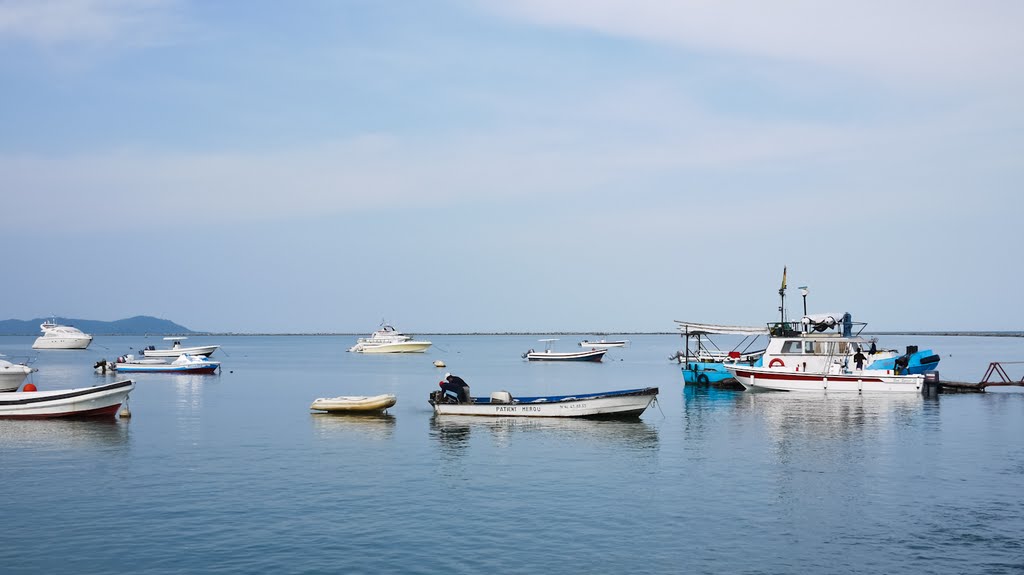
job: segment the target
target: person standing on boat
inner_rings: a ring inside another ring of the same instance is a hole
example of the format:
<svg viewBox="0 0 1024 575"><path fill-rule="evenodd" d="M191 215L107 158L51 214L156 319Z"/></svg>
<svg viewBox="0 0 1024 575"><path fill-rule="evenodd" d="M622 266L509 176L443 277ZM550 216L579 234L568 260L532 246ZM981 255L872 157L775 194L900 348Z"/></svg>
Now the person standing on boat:
<svg viewBox="0 0 1024 575"><path fill-rule="evenodd" d="M471 403L469 388L468 384L461 378L450 373L445 373L445 379L439 385L447 396L449 392L457 398L460 403Z"/></svg>
<svg viewBox="0 0 1024 575"><path fill-rule="evenodd" d="M864 360L865 362L866 357L863 353L859 346L858 346L855 354L853 358L855 363L856 369L859 370L863 370Z"/></svg>

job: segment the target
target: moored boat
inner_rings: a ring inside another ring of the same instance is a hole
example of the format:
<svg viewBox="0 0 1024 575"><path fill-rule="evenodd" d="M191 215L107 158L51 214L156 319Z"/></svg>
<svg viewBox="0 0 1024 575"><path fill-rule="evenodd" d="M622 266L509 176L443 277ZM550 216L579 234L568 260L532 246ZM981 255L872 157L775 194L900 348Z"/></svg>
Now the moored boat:
<svg viewBox="0 0 1024 575"><path fill-rule="evenodd" d="M431 392L429 402L437 415L463 415L505 417L615 418L635 418L640 416L657 397L658 387L558 396L514 397L506 391L493 392L489 397L471 397L469 402L459 402L439 391Z"/></svg>
<svg viewBox="0 0 1024 575"><path fill-rule="evenodd" d="M603 348L604 349L620 347L624 347L629 344L629 340L620 340L608 341L603 339L598 341L594 341L584 340L579 342L579 346L585 348L599 349Z"/></svg>
<svg viewBox="0 0 1024 575"><path fill-rule="evenodd" d="M188 354L192 356L200 356L207 357L213 354L221 346L217 345L195 346L183 346L181 342L187 339L186 337L164 337L164 341L171 341L173 345L168 349L158 349L151 345L142 350L142 355L149 358L176 358L183 354Z"/></svg>
<svg viewBox="0 0 1024 575"><path fill-rule="evenodd" d="M680 363L684 384L712 384L735 381L733 377L725 368L724 362L738 362L753 364L763 353L764 349L758 346L762 336L767 336L768 332L767 328L734 326L677 321L678 327L684 340L684 348L671 357ZM729 351L723 350L717 346L711 337L713 335L742 336L741 340Z"/></svg>
<svg viewBox="0 0 1024 575"><path fill-rule="evenodd" d="M576 352L556 352L553 348L553 342L558 341L557 338L550 338L537 340L545 344L545 349L539 352L531 349L521 355L522 357L530 361L583 361L600 362L609 349L602 348L587 350Z"/></svg>
<svg viewBox="0 0 1024 575"><path fill-rule="evenodd" d="M135 384L133 380L125 380L91 387L43 391L25 391L0 394L0 418L47 418L70 417L109 417L115 415L121 404L126 401Z"/></svg>
<svg viewBox="0 0 1024 575"><path fill-rule="evenodd" d="M357 339L357 343L347 350L351 352L375 354L380 353L424 353L433 343L429 341L415 341L412 336L407 335L397 330L392 326L382 322L380 328L368 337Z"/></svg>
<svg viewBox="0 0 1024 575"><path fill-rule="evenodd" d="M114 366L114 370L118 372L159 373L176 373L213 374L221 366L220 362L203 357L198 357L187 354L182 354L177 358L170 362L160 359L136 359L133 355L120 356Z"/></svg>
<svg viewBox="0 0 1024 575"><path fill-rule="evenodd" d="M395 405L397 401L395 394L383 394L375 396L341 396L329 398L318 398L311 404L310 409L332 413L371 414L378 414Z"/></svg>
<svg viewBox="0 0 1024 575"><path fill-rule="evenodd" d="M799 323L786 321L785 300L786 285L784 270L782 287L778 291L782 302L780 322L768 324L769 341L761 357L755 363L725 362L725 368L745 389L792 391L895 392L921 392L926 372L935 370L940 358L929 349L921 351L915 346L908 346L904 355L893 349L877 349L877 339L860 336L867 324L853 321L851 314L806 314L807 287L800 288L804 298L804 314Z"/></svg>
<svg viewBox="0 0 1024 575"><path fill-rule="evenodd" d="M50 320L40 325L43 334L36 339L32 345L32 349L87 349L94 336L84 333L75 327L56 324L56 320Z"/></svg>
<svg viewBox="0 0 1024 575"><path fill-rule="evenodd" d="M0 392L12 392L18 389L30 373L37 370L24 364L17 364L0 358Z"/></svg>

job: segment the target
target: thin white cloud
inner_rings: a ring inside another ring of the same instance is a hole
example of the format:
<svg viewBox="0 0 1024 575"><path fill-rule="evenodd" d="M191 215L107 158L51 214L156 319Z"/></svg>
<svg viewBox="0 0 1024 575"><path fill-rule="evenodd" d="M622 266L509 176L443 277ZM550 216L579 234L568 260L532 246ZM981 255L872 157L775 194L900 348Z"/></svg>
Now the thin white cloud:
<svg viewBox="0 0 1024 575"><path fill-rule="evenodd" d="M493 12L542 25L586 29L613 36L635 38L680 46L690 49L806 63L829 68L837 68L908 85L923 81L950 85L975 82L1019 83L1024 72L1011 64L1024 55L1024 35L1020 34L1020 22L1024 20L1024 2L994 0L967 2L951 0L915 1L860 0L855 2L822 2L815 0L768 2L752 0L708 0L681 2L654 0L478 0Z"/></svg>
<svg viewBox="0 0 1024 575"><path fill-rule="evenodd" d="M176 0L8 0L0 4L0 39L9 38L25 40L44 45L56 45L80 43L99 44L113 43L146 44L158 42L175 5Z"/></svg>

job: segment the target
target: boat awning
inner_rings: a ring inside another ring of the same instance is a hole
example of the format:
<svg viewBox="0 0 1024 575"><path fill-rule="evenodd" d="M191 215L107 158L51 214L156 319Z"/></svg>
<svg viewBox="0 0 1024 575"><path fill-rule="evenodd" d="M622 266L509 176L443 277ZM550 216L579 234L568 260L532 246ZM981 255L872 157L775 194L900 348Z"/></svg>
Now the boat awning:
<svg viewBox="0 0 1024 575"><path fill-rule="evenodd" d="M768 327L737 326L731 326L714 324L698 323L674 320L678 324L678 328L680 332L696 335L713 334L722 334L752 336L763 335L769 335Z"/></svg>

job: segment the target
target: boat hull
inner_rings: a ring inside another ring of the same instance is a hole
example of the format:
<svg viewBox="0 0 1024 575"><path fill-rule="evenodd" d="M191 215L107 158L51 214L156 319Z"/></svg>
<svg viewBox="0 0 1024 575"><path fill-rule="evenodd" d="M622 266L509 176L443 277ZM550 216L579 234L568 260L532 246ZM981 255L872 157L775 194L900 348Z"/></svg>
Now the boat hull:
<svg viewBox="0 0 1024 575"><path fill-rule="evenodd" d="M867 370L846 374L830 374L799 372L790 372L761 368L734 366L729 365L727 369L743 387L749 390L842 392L861 393L869 392L906 393L921 393L924 386L924 375L893 375L883 371Z"/></svg>
<svg viewBox="0 0 1024 575"><path fill-rule="evenodd" d="M601 349L605 349L619 347L625 347L628 341L600 341L596 342L586 341L579 342L579 346L583 348Z"/></svg>
<svg viewBox="0 0 1024 575"><path fill-rule="evenodd" d="M530 361L585 361L600 362L608 349L597 349L578 352L554 352L550 351L534 352L527 352L526 359Z"/></svg>
<svg viewBox="0 0 1024 575"><path fill-rule="evenodd" d="M83 337L54 337L40 336L33 342L32 349L61 349L68 350L87 349L91 343L93 338L91 336Z"/></svg>
<svg viewBox="0 0 1024 575"><path fill-rule="evenodd" d="M473 398L472 403L444 403L431 400L435 413L439 415L462 415L500 417L590 418L595 419L635 418L640 416L657 397L658 388L640 389L568 396L528 397L520 398L511 402L494 402L487 398Z"/></svg>
<svg viewBox="0 0 1024 575"><path fill-rule="evenodd" d="M142 355L146 357L169 358L176 358L183 354L206 357L212 355L219 347L219 345L212 345L208 346L203 346L183 347L167 349L142 350Z"/></svg>
<svg viewBox="0 0 1024 575"><path fill-rule="evenodd" d="M369 354L402 353L424 353L432 344L432 342L422 341L409 341L405 342L401 342L377 344L367 344L359 343L352 347L349 351L353 352Z"/></svg>
<svg viewBox="0 0 1024 575"><path fill-rule="evenodd" d="M27 366L19 364L15 364L4 361L0 366L0 392L11 392L18 389L30 373L35 370Z"/></svg>
<svg viewBox="0 0 1024 575"><path fill-rule="evenodd" d="M156 365L121 363L115 364L115 371L123 373L179 373L202 374L214 374L221 364L213 361L211 365L192 365L176 366L172 364Z"/></svg>
<svg viewBox="0 0 1024 575"><path fill-rule="evenodd" d="M104 385L90 387L49 391L16 392L0 395L0 418L17 419L28 419L74 417L94 417L113 416L135 386L133 380L124 380Z"/></svg>
<svg viewBox="0 0 1024 575"><path fill-rule="evenodd" d="M396 396L392 394L385 394L376 396L343 396L331 398L318 398L311 405L309 409L331 413L372 414L380 413L396 404L397 400Z"/></svg>

